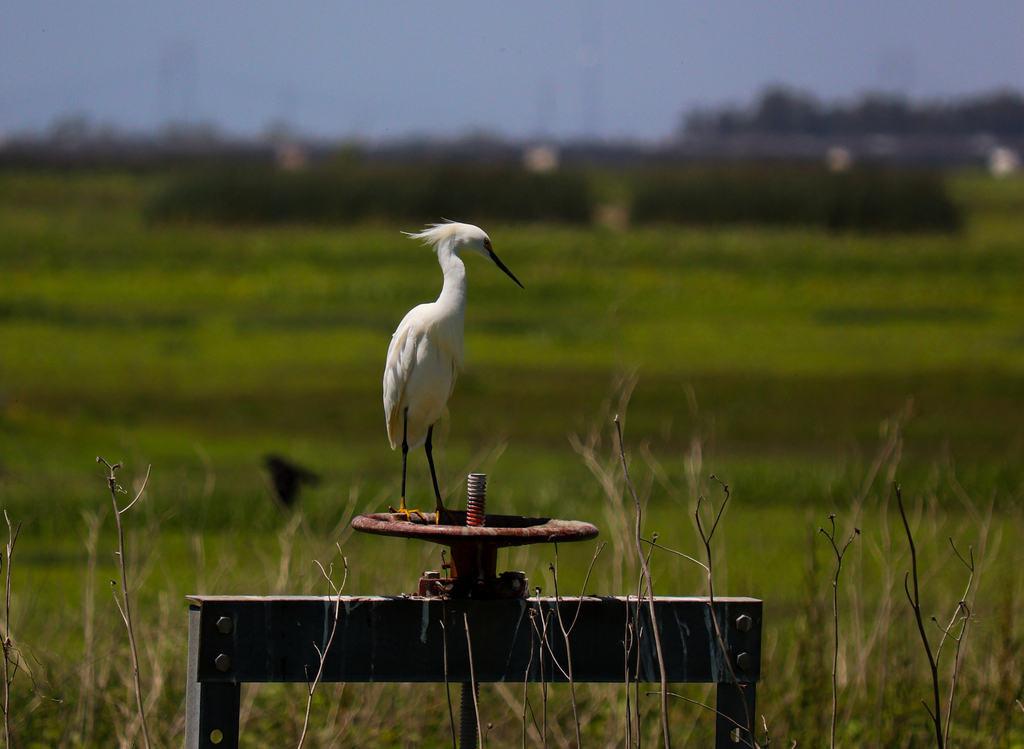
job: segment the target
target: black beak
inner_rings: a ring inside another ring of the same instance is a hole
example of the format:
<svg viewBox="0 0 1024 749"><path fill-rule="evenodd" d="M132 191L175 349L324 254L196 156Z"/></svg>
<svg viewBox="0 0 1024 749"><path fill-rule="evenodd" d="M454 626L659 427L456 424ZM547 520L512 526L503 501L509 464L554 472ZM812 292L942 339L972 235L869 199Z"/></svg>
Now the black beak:
<svg viewBox="0 0 1024 749"><path fill-rule="evenodd" d="M524 288L523 286L515 276L500 260L492 250L488 249L489 255L493 262L513 280L520 288Z"/></svg>

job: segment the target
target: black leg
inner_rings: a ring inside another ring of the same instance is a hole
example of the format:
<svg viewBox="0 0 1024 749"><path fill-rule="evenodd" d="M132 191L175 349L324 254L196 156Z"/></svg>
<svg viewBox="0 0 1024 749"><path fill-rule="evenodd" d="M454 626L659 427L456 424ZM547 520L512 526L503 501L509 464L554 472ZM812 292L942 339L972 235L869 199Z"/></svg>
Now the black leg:
<svg viewBox="0 0 1024 749"><path fill-rule="evenodd" d="M407 520L411 520L411 516L414 514L425 520L424 516L420 511L416 510L409 511L406 505L406 487L407 465L408 446L407 433L407 428L408 406L403 411L403 430L402 453L403 460L402 471L401 500L398 512L404 514ZM396 513L395 509L389 506L389 512Z"/></svg>
<svg viewBox="0 0 1024 749"><path fill-rule="evenodd" d="M435 512L436 514L435 523L440 525L440 517L443 512L454 525L456 520L444 506L441 497L436 476L435 468L432 456L432 434L433 424L428 429L428 433L425 445L425 449L430 469L433 486L436 502Z"/></svg>
<svg viewBox="0 0 1024 749"><path fill-rule="evenodd" d="M425 444L425 448L431 475L436 501L436 510L440 511L444 509L442 500L440 494L432 454L432 434L433 424L428 428L428 432Z"/></svg>
<svg viewBox="0 0 1024 749"><path fill-rule="evenodd" d="M403 460L402 469L401 501L400 510L406 510L406 503L405 499L406 495L407 453L408 455L407 428L408 406L403 411L403 427L402 458Z"/></svg>

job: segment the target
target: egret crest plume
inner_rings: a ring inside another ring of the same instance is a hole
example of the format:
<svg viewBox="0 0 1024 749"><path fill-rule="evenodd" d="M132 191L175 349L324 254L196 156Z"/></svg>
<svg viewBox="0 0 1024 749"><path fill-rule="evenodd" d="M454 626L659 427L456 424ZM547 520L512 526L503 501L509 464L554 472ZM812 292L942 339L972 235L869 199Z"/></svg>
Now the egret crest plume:
<svg viewBox="0 0 1024 749"><path fill-rule="evenodd" d="M424 241L424 244L431 245L435 252L442 241L450 238L457 233L459 227L464 225L449 220L445 220L441 223L432 224L420 232L401 232L412 239L420 239Z"/></svg>

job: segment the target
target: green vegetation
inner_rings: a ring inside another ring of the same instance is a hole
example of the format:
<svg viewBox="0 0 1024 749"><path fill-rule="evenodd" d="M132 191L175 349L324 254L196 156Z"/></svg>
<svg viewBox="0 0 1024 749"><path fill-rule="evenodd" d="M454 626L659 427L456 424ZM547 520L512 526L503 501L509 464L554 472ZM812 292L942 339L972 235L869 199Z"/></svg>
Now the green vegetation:
<svg viewBox="0 0 1024 749"><path fill-rule="evenodd" d="M742 167L729 168L701 168L650 175L640 181L634 196L631 215L636 222L658 221L706 225L734 224L814 226L837 230L916 232L954 232L962 226L962 214L947 195L941 176L937 174L859 168L845 173L830 173L822 168Z"/></svg>
<svg viewBox="0 0 1024 749"><path fill-rule="evenodd" d="M728 482L733 495L718 546L718 592L766 599L765 676L758 697L775 742L825 743L830 671L829 554L815 531L835 511L844 535L855 522L865 531L844 568L842 695L844 743L927 745L925 663L898 587L908 559L887 496L890 470L918 514L923 566L942 569L926 586L927 605L941 620L955 608L964 580L945 552L947 535L962 549L988 541L953 736L967 746L1012 746L1024 739L1013 701L1022 697L1021 504L1024 480L1024 183L970 174L949 178L948 190L965 217L961 234L861 235L819 229L650 227L621 231L587 226L487 223L496 251L526 286L522 291L482 260L468 259L467 364L436 437L441 477L457 504L468 467L489 472L492 511L589 519L614 543L619 516L569 439L585 444L596 425L598 460L614 466L609 413L621 407L635 481L648 498L647 531L691 555L698 550L690 515L697 493L722 500L711 471ZM125 519L154 735L160 745L174 745L181 723L186 593L321 593L326 587L311 559L327 562L338 539L351 563L348 593L400 593L437 562L436 550L391 539L349 537L344 513L382 508L396 499L401 457L387 448L380 397L383 358L391 332L410 306L436 297L442 278L432 253L398 233L420 224L325 226L284 214L274 225L152 221L146 212L171 181L160 174L6 172L0 183L0 504L23 528L14 557L11 633L32 672L14 680L12 712L23 745L107 745L134 731L126 641L105 581L114 577L114 536L105 481L94 456L125 461L125 488L152 463L151 489ZM440 688L324 685L314 704L315 715L358 743L447 745L447 708ZM300 685L245 690L246 746L293 745L305 702ZM262 455L281 452L323 475L321 486L304 490L301 515L290 521L272 503L259 467ZM620 689L585 688L586 738L591 746L621 737ZM651 559L657 593L703 593L701 570L658 553ZM617 594L636 580L625 550L613 543L596 566L591 591ZM495 727L492 746L519 742L518 710L497 690L484 689L482 710ZM551 548L534 548L498 559L550 590ZM560 549L561 589L578 593L593 547ZM425 458L410 453L410 504L432 505ZM705 737L714 722L677 702L672 724ZM957 486L983 511L994 496L993 520L985 527L963 509ZM871 473L874 455L898 431L900 451ZM638 378L627 407L619 395L633 372ZM657 698L648 699L650 728L657 732ZM870 641L878 621L888 622L884 638Z"/></svg>
<svg viewBox="0 0 1024 749"><path fill-rule="evenodd" d="M458 215L467 221L554 221L579 224L588 222L592 211L587 182L577 173L532 174L523 170L503 167L361 167L352 163L295 172L283 172L272 167L234 166L202 169L178 177L148 205L147 214L155 219L195 219L242 223L308 222L348 224L370 220L399 221L437 221L440 216Z"/></svg>

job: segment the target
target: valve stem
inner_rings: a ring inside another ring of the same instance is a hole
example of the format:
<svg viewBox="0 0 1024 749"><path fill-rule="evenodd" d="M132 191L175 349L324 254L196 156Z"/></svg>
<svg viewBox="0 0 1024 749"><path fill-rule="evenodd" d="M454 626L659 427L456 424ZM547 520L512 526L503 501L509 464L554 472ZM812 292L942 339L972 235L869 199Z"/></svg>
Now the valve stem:
<svg viewBox="0 0 1024 749"><path fill-rule="evenodd" d="M467 526L483 527L486 523L485 505L486 501L486 486L487 474L474 473L468 475L467 484L467 509L466 522Z"/></svg>

